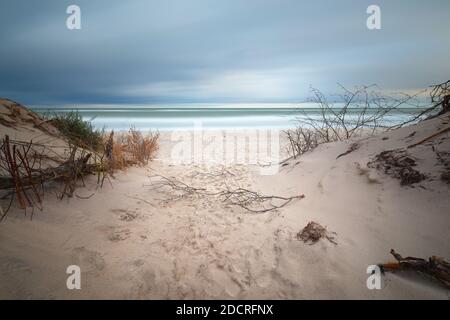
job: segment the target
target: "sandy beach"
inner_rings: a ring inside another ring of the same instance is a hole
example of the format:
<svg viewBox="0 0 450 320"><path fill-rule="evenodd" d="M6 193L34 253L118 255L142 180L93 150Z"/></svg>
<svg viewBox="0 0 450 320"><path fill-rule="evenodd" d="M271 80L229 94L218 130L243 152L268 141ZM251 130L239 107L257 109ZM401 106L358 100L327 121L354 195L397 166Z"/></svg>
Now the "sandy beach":
<svg viewBox="0 0 450 320"><path fill-rule="evenodd" d="M448 132L413 148L406 147L448 126L450 117L448 113L431 120L370 137L320 145L314 150L280 165L275 174L261 175L261 164L198 162L173 163L173 133L163 133L159 141L160 149L157 157L145 167L134 167L115 173L115 178L98 189L95 176L86 178L86 187L77 188L77 197L60 200L51 192L46 193L42 212L35 208L33 218L14 206L0 225L0 299L356 299L449 299L449 292L438 283L415 273L385 273L380 290L368 290L366 283L368 266L394 260L389 253L392 248L403 255L427 258L432 255L448 257L450 253L449 184L439 178L445 168L430 149L441 151L447 156L450 149L450 136ZM305 195L279 209L263 213L252 213L239 206L233 206L217 196L194 193L177 197L166 190L155 188L162 176L175 178L190 186L207 189L209 193L225 188L244 188L267 194L287 197ZM373 165L375 156L386 150L400 150L409 154L417 160L416 169L428 178L412 185L401 185L399 180ZM327 228L334 241L323 239L314 244L304 243L297 235L312 220ZM21 129L1 126L1 131L16 139L57 139L24 124ZM81 290L68 290L66 269L70 264L81 267ZM337 158L354 145L355 150ZM286 143L281 136L280 145Z"/></svg>

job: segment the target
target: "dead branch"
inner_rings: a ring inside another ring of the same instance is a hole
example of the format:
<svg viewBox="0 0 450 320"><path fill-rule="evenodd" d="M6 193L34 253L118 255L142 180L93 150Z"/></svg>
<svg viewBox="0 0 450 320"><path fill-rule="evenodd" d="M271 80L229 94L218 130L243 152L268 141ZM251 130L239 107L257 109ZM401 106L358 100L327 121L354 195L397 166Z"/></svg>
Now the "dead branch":
<svg viewBox="0 0 450 320"><path fill-rule="evenodd" d="M218 192L218 196L223 199L221 200L229 205L238 206L250 212L255 213L264 213L270 211L279 209L289 204L292 200L297 199L304 199L304 194L290 197L286 197L270 195L263 195L257 192L242 188L238 188L230 191L230 189ZM262 207L262 209L254 209L251 207L255 205ZM277 200L280 204L275 204L271 201ZM266 202L266 207L263 206Z"/></svg>
<svg viewBox="0 0 450 320"><path fill-rule="evenodd" d="M49 168L38 171L28 176L26 181L20 180L20 184L22 187L31 186L42 182L46 182L66 177L71 177L77 172L89 173L93 172L97 165L87 163L92 154L87 154L86 156L73 162L67 162L55 168ZM8 189L16 187L16 181L17 177L1 176L0 179L0 189Z"/></svg>
<svg viewBox="0 0 450 320"><path fill-rule="evenodd" d="M450 111L450 80L446 80L448 81L433 86L433 88L431 92L430 93L431 100L432 102L442 106L442 110L437 114L440 115L449 111Z"/></svg>
<svg viewBox="0 0 450 320"><path fill-rule="evenodd" d="M63 182L63 189L60 197L68 196L72 197L78 181L79 180L83 181L83 176L96 170L98 166L96 163L88 163L91 158L91 153L86 154L84 150L79 152L77 146L69 146L70 154L68 159L59 166L43 168L42 161L42 153L44 152L41 145L37 146L31 141L27 144L20 142L16 143L6 135L1 142L0 153L0 165L1 173L6 175L0 176L0 190L6 191L6 196L10 201L7 209L2 209L2 214L0 220L5 217L11 206L13 199L17 198L20 208L24 210L31 208L33 213L34 206L42 211L42 206L44 191L44 183L57 180ZM38 154L38 149L42 149L41 154Z"/></svg>
<svg viewBox="0 0 450 320"><path fill-rule="evenodd" d="M30 164L29 159L29 154L32 145L31 142L28 146L11 144L8 134L4 136L0 150L0 168L4 171L9 174L9 188L14 191L11 195L11 201L6 211L2 210L0 221L5 217L12 203L12 199L16 196L18 200L19 204L22 209L29 207L33 208L35 206L42 210L42 192L39 188L40 183L33 180L33 175L32 168L34 167L35 161ZM5 179L0 179L0 182L6 182Z"/></svg>
<svg viewBox="0 0 450 320"><path fill-rule="evenodd" d="M153 176L161 179L149 186L153 189L171 195L160 201L166 203L183 199L194 195L203 196L208 196L217 197L224 205L236 206L240 207L251 213L258 214L279 209L287 205L295 199L302 199L305 197L303 194L291 197L287 197L272 195L266 195L244 188L227 188L217 191L211 191L202 187L194 187L174 178L169 178L161 175Z"/></svg>
<svg viewBox="0 0 450 320"><path fill-rule="evenodd" d="M311 128L320 135L325 142L341 141L355 136L359 136L364 132L373 134L376 130L384 127L383 120L392 112L402 105L417 105L416 98L420 93L413 95L402 94L400 97L383 95L379 92L373 89L376 85L356 87L352 90L346 88L340 84L343 93L337 95L339 103L330 103L322 92L314 88L311 89L313 96L310 100L318 106L319 110L313 117L302 110L299 119L299 124Z"/></svg>
<svg viewBox="0 0 450 320"><path fill-rule="evenodd" d="M422 107L419 112L406 121L388 129L394 129L398 128L427 119L431 119L450 111L450 80L446 80L448 81L435 85L431 86L430 96L431 100L431 105L423 110L422 111Z"/></svg>
<svg viewBox="0 0 450 320"><path fill-rule="evenodd" d="M359 148L359 144L357 143L352 143L347 151L343 153L338 155L336 158L337 159L338 159L343 156L345 156L358 149Z"/></svg>
<svg viewBox="0 0 450 320"><path fill-rule="evenodd" d="M404 258L393 249L389 252L393 255L397 262L392 262L378 265L383 272L386 271L409 270L416 271L430 276L438 281L442 284L447 288L450 288L450 263L443 258L435 256L431 256L428 260L423 259L414 257L408 257Z"/></svg>
<svg viewBox="0 0 450 320"><path fill-rule="evenodd" d="M284 131L289 141L288 152L294 158L314 149L321 143L326 141L322 138L322 134L318 131L301 127L297 127L296 129Z"/></svg>
<svg viewBox="0 0 450 320"><path fill-rule="evenodd" d="M389 129L391 125L388 121L388 116L397 110L400 106L417 107L421 106L416 98L423 93L422 91L412 95L403 94L390 96L382 95L379 91L374 89L376 85L356 87L351 90L339 85L343 93L337 95L337 103L331 102L325 96L322 92L315 88L311 88L312 97L308 100L317 106L317 111L299 109L298 124L296 129L285 131L289 142L288 150L290 155L295 158L300 155L315 148L320 144L324 143L347 140L353 137L359 137L366 134L371 135L375 134L377 131Z"/></svg>

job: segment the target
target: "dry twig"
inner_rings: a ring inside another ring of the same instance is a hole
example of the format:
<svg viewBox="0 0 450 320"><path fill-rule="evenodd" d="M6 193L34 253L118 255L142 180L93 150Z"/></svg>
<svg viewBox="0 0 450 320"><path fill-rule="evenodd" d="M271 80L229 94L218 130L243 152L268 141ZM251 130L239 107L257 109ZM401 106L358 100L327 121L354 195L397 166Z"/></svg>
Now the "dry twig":
<svg viewBox="0 0 450 320"><path fill-rule="evenodd" d="M168 178L164 176L158 175L156 177L160 179L158 182L151 185L153 190L162 190L167 194L171 194L171 196L162 200L163 203L168 203L172 201L176 201L187 197L196 195L203 196L211 196L219 198L223 203L227 205L240 207L251 213L258 214L279 209L287 205L295 199L301 199L305 197L303 194L295 196L287 197L271 195L264 195L254 191L243 188L233 188L225 187L225 189L217 191L209 191L208 189L201 187L194 187L174 178Z"/></svg>

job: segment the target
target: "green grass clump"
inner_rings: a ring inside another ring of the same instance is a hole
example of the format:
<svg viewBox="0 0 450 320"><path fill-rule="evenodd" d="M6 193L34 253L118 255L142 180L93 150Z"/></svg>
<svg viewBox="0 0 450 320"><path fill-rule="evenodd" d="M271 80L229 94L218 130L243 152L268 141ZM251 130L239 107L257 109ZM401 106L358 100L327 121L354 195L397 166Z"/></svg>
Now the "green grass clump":
<svg viewBox="0 0 450 320"><path fill-rule="evenodd" d="M83 119L79 112L75 111L63 112L54 114L50 116L52 124L66 137L73 143L81 147L97 151L102 149L103 143L103 136L104 130L95 129L90 121L83 120Z"/></svg>

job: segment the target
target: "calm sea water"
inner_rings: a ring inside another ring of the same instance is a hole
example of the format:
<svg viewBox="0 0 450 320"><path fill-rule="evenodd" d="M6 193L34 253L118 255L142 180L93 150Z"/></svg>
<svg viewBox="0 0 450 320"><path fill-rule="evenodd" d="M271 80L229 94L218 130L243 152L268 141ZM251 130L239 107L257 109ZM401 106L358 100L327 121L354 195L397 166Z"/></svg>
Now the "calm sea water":
<svg viewBox="0 0 450 320"><path fill-rule="evenodd" d="M86 105L78 107L74 106L53 107L37 106L32 108L40 114L51 114L57 112L65 112L78 111L85 120L91 120L95 127L118 130L127 130L132 126L141 130L178 130L183 129L187 130L200 127L206 129L275 128L281 129L295 127L299 118L307 116L319 119L318 109L312 104L305 103L301 104L232 104L222 105L208 104L172 105L151 105L143 106L121 105ZM395 123L406 119L412 114L419 110L415 108L401 108L385 117L384 124ZM348 121L351 122L355 120L360 110L349 109Z"/></svg>

